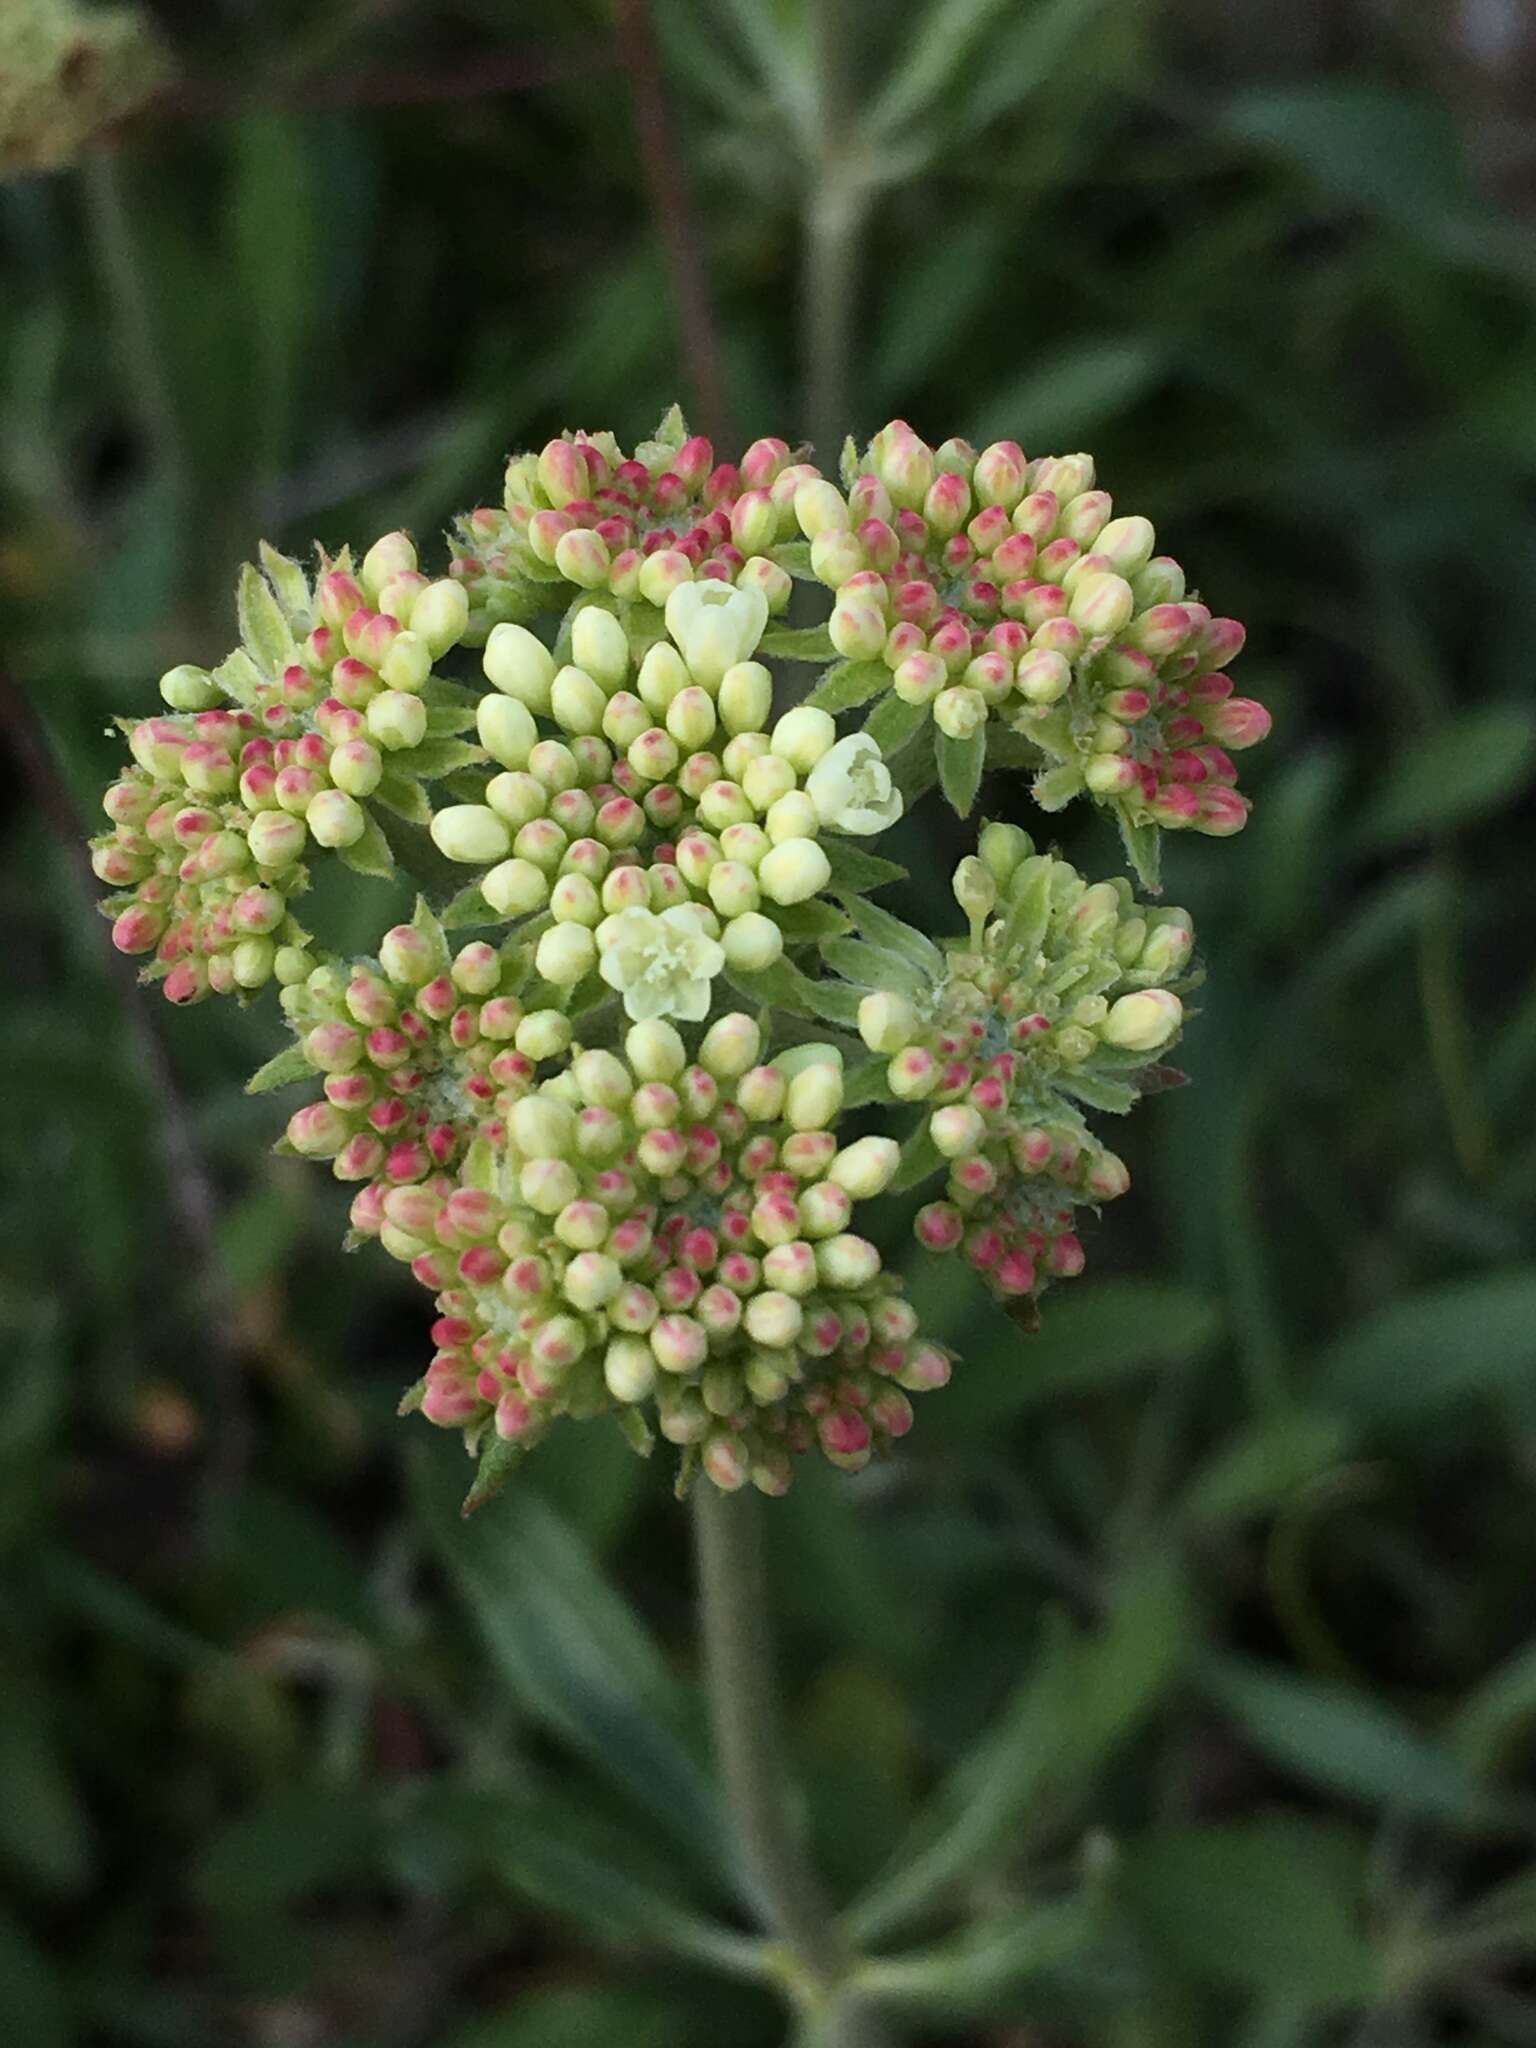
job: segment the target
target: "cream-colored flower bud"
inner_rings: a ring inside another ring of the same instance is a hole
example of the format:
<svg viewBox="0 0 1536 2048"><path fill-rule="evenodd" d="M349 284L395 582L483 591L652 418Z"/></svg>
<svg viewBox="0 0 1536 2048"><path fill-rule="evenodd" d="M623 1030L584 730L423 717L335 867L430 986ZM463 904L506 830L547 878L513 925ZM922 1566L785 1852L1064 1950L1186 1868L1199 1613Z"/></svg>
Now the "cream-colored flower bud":
<svg viewBox="0 0 1536 2048"><path fill-rule="evenodd" d="M575 1146L576 1118L571 1108L550 1093L541 1091L522 1098L513 1104L508 1119L509 1134L516 1150L527 1159L564 1157Z"/></svg>
<svg viewBox="0 0 1536 2048"><path fill-rule="evenodd" d="M401 530L382 535L367 551L359 569L359 580L368 596L376 601L383 587L396 575L415 571L419 567L417 552L408 534Z"/></svg>
<svg viewBox="0 0 1536 2048"><path fill-rule="evenodd" d="M720 832L721 853L725 859L742 863L755 871L770 848L771 842L762 827L753 822L728 825Z"/></svg>
<svg viewBox="0 0 1536 2048"><path fill-rule="evenodd" d="M223 701L222 693L208 672L191 664L180 664L163 674L158 685L162 698L171 709L185 713L194 713L220 705Z"/></svg>
<svg viewBox="0 0 1536 2048"><path fill-rule="evenodd" d="M523 769L538 738L538 730L531 712L522 701L504 695L488 694L479 703L476 716L477 730L481 744L496 762L508 769Z"/></svg>
<svg viewBox="0 0 1536 2048"><path fill-rule="evenodd" d="M838 1151L827 1170L827 1178L856 1200L870 1199L884 1192L896 1174L900 1156L900 1147L896 1140L887 1136L869 1135Z"/></svg>
<svg viewBox="0 0 1536 2048"><path fill-rule="evenodd" d="M488 806L515 831L536 820L543 819L547 810L550 792L537 778L524 770L509 770L492 778L486 789L485 795Z"/></svg>
<svg viewBox="0 0 1536 2048"><path fill-rule="evenodd" d="M801 775L807 775L836 742L836 727L833 718L826 711L800 704L778 719L771 735L772 752L785 760Z"/></svg>
<svg viewBox="0 0 1536 2048"><path fill-rule="evenodd" d="M834 484L823 478L801 483L794 496L794 512L803 534L810 539L827 530L848 530L853 522L848 505Z"/></svg>
<svg viewBox="0 0 1536 2048"><path fill-rule="evenodd" d="M533 712L548 715L551 707L550 690L557 667L548 649L529 631L520 625L504 622L493 626L481 658L484 672L495 688L525 704Z"/></svg>
<svg viewBox="0 0 1536 2048"><path fill-rule="evenodd" d="M668 631L682 653L693 681L714 691L728 670L753 655L766 624L768 613L767 598L756 588L737 589L716 579L703 579L679 587L667 600L665 614Z"/></svg>
<svg viewBox="0 0 1536 2048"><path fill-rule="evenodd" d="M760 1057L762 1040L761 1029L751 1016L741 1012L733 1012L719 1018L709 1027L699 1048L699 1061L717 1080L736 1079L753 1067Z"/></svg>
<svg viewBox="0 0 1536 2048"><path fill-rule="evenodd" d="M598 954L597 942L589 926L575 922L557 924L543 933L536 948L535 965L539 974L557 987L572 988L596 967Z"/></svg>
<svg viewBox="0 0 1536 2048"><path fill-rule="evenodd" d="M1110 520L1099 532L1093 544L1095 552L1107 558L1117 573L1131 579L1148 564L1154 552L1156 541L1155 530L1150 521L1140 516L1127 516Z"/></svg>
<svg viewBox="0 0 1536 2048"><path fill-rule="evenodd" d="M369 702L364 715L369 735L377 745L389 752L408 750L420 745L427 732L429 711L418 695L387 688Z"/></svg>
<svg viewBox="0 0 1536 2048"><path fill-rule="evenodd" d="M764 816L764 828L775 847L785 842L802 838L814 839L820 829L820 820L813 798L804 790L793 790L771 804Z"/></svg>
<svg viewBox="0 0 1536 2048"><path fill-rule="evenodd" d="M1111 572L1091 572L1083 575L1072 590L1068 617L1085 632L1095 637L1110 636L1122 630L1134 615L1135 599L1130 584L1122 577Z"/></svg>
<svg viewBox="0 0 1536 2048"><path fill-rule="evenodd" d="M905 996L887 992L875 992L863 998L859 1006L857 1021L860 1034L869 1049L880 1054L898 1053L912 1042L917 1033L918 1017L914 1004Z"/></svg>
<svg viewBox="0 0 1536 2048"><path fill-rule="evenodd" d="M815 1260L819 1279L825 1285L842 1291L869 1286L880 1273L882 1263L878 1249L868 1240L851 1233L845 1233L824 1240L815 1247Z"/></svg>
<svg viewBox="0 0 1536 2048"><path fill-rule="evenodd" d="M562 1282L562 1290L567 1300L579 1310L590 1313L602 1307L616 1295L624 1283L622 1270L615 1260L596 1250L578 1252L567 1267Z"/></svg>
<svg viewBox="0 0 1536 2048"><path fill-rule="evenodd" d="M764 894L783 907L808 900L826 887L831 878L831 865L827 855L814 838L797 837L780 840L764 858L757 871L758 882ZM772 837L772 816L770 812L769 832Z"/></svg>
<svg viewBox="0 0 1536 2048"><path fill-rule="evenodd" d="M675 696L692 682L686 663L677 648L666 642L656 642L645 654L638 673L636 689L640 698L656 717L663 717Z"/></svg>
<svg viewBox="0 0 1536 2048"><path fill-rule="evenodd" d="M568 733L580 735L600 734L608 700L607 694L585 669L567 664L553 678L550 689L550 711L557 723Z"/></svg>
<svg viewBox="0 0 1536 2048"><path fill-rule="evenodd" d="M560 1010L547 1009L529 1013L518 1023L514 1041L516 1049L530 1059L538 1061L556 1057L567 1049L571 1041L571 1026L568 1018Z"/></svg>
<svg viewBox="0 0 1536 2048"><path fill-rule="evenodd" d="M760 912L750 910L732 917L724 926L720 940L727 965L740 972L759 972L773 965L783 954L783 936L778 924Z"/></svg>
<svg viewBox="0 0 1536 2048"><path fill-rule="evenodd" d="M952 883L953 893L961 909L973 923L988 918L996 904L998 893L997 881L989 867L977 856L965 856L957 866Z"/></svg>
<svg viewBox="0 0 1536 2048"><path fill-rule="evenodd" d="M933 702L934 721L941 732L951 739L969 740L986 723L987 713L986 701L979 691L961 684L942 690Z"/></svg>
<svg viewBox="0 0 1536 2048"><path fill-rule="evenodd" d="M319 791L306 806L304 818L310 834L321 847L338 848L355 844L367 829L367 815L353 797L338 789Z"/></svg>
<svg viewBox="0 0 1536 2048"><path fill-rule="evenodd" d="M826 1048L795 1048L794 1052L818 1051L825 1055L811 1060L790 1076L785 1105L785 1117L794 1129L802 1132L828 1128L842 1107L844 1088L840 1056ZM790 1063L786 1054L780 1065Z"/></svg>
<svg viewBox="0 0 1536 2048"><path fill-rule="evenodd" d="M934 1111L929 1123L929 1134L937 1150L946 1158L960 1158L976 1152L985 1138L985 1122L980 1112L970 1104L949 1104Z"/></svg>
<svg viewBox="0 0 1536 2048"><path fill-rule="evenodd" d="M519 1171L518 1186L522 1200L539 1215L553 1217L577 1197L580 1184L575 1170L562 1158L540 1157L528 1161Z"/></svg>
<svg viewBox="0 0 1536 2048"><path fill-rule="evenodd" d="M419 693L430 674L432 657L425 640L413 631L402 631L393 642L379 669L380 679L388 689L410 694Z"/></svg>
<svg viewBox="0 0 1536 2048"><path fill-rule="evenodd" d="M1106 1043L1121 1049L1138 1052L1152 1052L1167 1046L1182 1024L1183 1006L1178 996L1166 989L1147 989L1119 997L1100 1026L1100 1035Z"/></svg>
<svg viewBox="0 0 1536 2048"><path fill-rule="evenodd" d="M575 615L571 631L572 662L609 691L618 687L628 672L630 658L627 636L618 618L599 604L587 605Z"/></svg>
<svg viewBox="0 0 1536 2048"><path fill-rule="evenodd" d="M772 707L772 679L770 671L760 662L743 661L732 665L721 678L718 694L718 708L721 721L727 732L733 735L761 731L766 725Z"/></svg>
<svg viewBox="0 0 1536 2048"><path fill-rule="evenodd" d="M770 752L752 759L746 764L741 780L746 796L760 815L765 814L781 799L796 789L796 771L788 761L778 754Z"/></svg>
<svg viewBox="0 0 1536 2048"><path fill-rule="evenodd" d="M448 577L429 584L416 598L411 615L411 630L426 646L433 660L445 653L461 639L468 623L469 610L467 593L461 584Z"/></svg>
<svg viewBox="0 0 1536 2048"><path fill-rule="evenodd" d="M654 1391L658 1369L650 1345L639 1336L620 1336L612 1340L604 1356L604 1378L609 1392L615 1400L625 1403L641 1403Z"/></svg>
<svg viewBox="0 0 1536 2048"><path fill-rule="evenodd" d="M661 1019L651 1019L633 1025L625 1035L625 1052L628 1063L634 1074L642 1081L670 1081L682 1072L687 1062L686 1050L681 1036L673 1026Z"/></svg>
<svg viewBox="0 0 1536 2048"><path fill-rule="evenodd" d="M703 748L714 735L717 723L714 700L706 690L698 685L689 685L674 696L665 713L664 723L667 731L685 753L691 753Z"/></svg>
<svg viewBox="0 0 1536 2048"><path fill-rule="evenodd" d="M756 875L752 869L744 864L722 859L711 868L706 885L711 904L722 918L729 920L759 908L760 892Z"/></svg>
<svg viewBox="0 0 1536 2048"><path fill-rule="evenodd" d="M573 872L562 875L555 883L550 895L551 912L558 923L577 923L595 927L603 915L598 891L590 879L579 873Z"/></svg>
<svg viewBox="0 0 1536 2048"><path fill-rule="evenodd" d="M793 1344L803 1327L804 1312L798 1300L782 1291L768 1290L753 1296L744 1307L743 1325L753 1342L775 1350Z"/></svg>
<svg viewBox="0 0 1536 2048"><path fill-rule="evenodd" d="M382 778L383 762L380 752L366 740L359 738L343 742L332 751L327 769L335 786L353 797L362 798L372 794Z"/></svg>

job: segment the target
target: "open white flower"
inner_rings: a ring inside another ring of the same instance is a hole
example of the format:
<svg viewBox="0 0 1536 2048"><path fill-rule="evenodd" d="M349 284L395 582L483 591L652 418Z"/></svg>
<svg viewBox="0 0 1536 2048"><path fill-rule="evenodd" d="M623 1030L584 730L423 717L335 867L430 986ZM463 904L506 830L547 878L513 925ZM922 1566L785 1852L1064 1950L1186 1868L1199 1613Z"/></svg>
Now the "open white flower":
<svg viewBox="0 0 1536 2048"><path fill-rule="evenodd" d="M860 836L876 833L895 823L903 813L903 798L895 788L878 743L864 733L853 734L836 743L812 768L805 785L822 825Z"/></svg>
<svg viewBox="0 0 1536 2048"><path fill-rule="evenodd" d="M604 921L597 934L601 955L599 965L603 980L622 994L626 1014L638 1023L665 1015L696 1022L708 1015L713 980L726 963L724 949L704 929L697 905L675 905L658 914L642 907L628 909Z"/></svg>
<svg viewBox="0 0 1536 2048"><path fill-rule="evenodd" d="M705 578L681 585L669 596L665 608L666 629L682 654L694 681L713 692L729 669L752 656L766 628L768 613L767 597L757 588L739 589L719 579Z"/></svg>

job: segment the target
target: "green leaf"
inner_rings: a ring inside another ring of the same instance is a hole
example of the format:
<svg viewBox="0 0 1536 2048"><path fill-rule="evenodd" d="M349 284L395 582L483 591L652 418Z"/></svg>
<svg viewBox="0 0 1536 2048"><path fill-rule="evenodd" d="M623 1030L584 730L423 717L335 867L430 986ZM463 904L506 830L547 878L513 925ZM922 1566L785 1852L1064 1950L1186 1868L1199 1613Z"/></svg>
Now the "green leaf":
<svg viewBox="0 0 1536 2048"><path fill-rule="evenodd" d="M364 812L367 820L363 835L353 845L338 848L339 857L344 864L361 874L382 879L392 879L396 871L394 859L387 839L379 823L371 814Z"/></svg>
<svg viewBox="0 0 1536 2048"><path fill-rule="evenodd" d="M803 945L846 934L852 927L850 918L832 902L814 899L790 906L767 905L767 913L779 927L788 945Z"/></svg>
<svg viewBox="0 0 1536 2048"><path fill-rule="evenodd" d="M866 720L863 729L880 747L884 757L889 760L901 750L929 720L930 706L908 704L892 692L882 698Z"/></svg>
<svg viewBox="0 0 1536 2048"><path fill-rule="evenodd" d="M1127 1114L1138 1100L1140 1091L1131 1083L1111 1075L1076 1069L1064 1069L1055 1076L1056 1084L1062 1091L1089 1106L1111 1114Z"/></svg>
<svg viewBox="0 0 1536 2048"><path fill-rule="evenodd" d="M432 740L453 737L476 727L477 701L465 693L459 693L462 701L454 703L439 703L429 708L427 722L427 737Z"/></svg>
<svg viewBox="0 0 1536 2048"><path fill-rule="evenodd" d="M445 931L503 923L504 919L487 903L477 882L461 890L440 911L440 921Z"/></svg>
<svg viewBox="0 0 1536 2048"><path fill-rule="evenodd" d="M275 679L296 657L296 645L291 629L270 587L254 565L246 564L241 569L237 592L237 610L240 636L246 650L266 679Z"/></svg>
<svg viewBox="0 0 1536 2048"><path fill-rule="evenodd" d="M1514 1737L1523 1733L1536 1719L1536 1642L1529 1643L1501 1664L1463 1699L1445 1732L1448 1746L1472 1771L1490 1771L1502 1760Z"/></svg>
<svg viewBox="0 0 1536 2048"><path fill-rule="evenodd" d="M391 765L386 767L376 788L372 793L372 799L410 824L425 828L430 826L432 813L430 803L420 783Z"/></svg>
<svg viewBox="0 0 1536 2048"><path fill-rule="evenodd" d="M288 614L305 615L309 613L311 597L307 577L300 563L282 554L263 539L258 548L261 567L272 586L282 607Z"/></svg>
<svg viewBox="0 0 1536 2048"><path fill-rule="evenodd" d="M774 658L813 663L831 660L837 653L823 624L804 628L771 626L765 631L756 653L765 658Z"/></svg>
<svg viewBox="0 0 1536 2048"><path fill-rule="evenodd" d="M958 1935L938 1945L868 1962L855 1970L854 1985L879 2008L952 2019L961 2016L1012 2018L1032 1985L1072 1965L1077 1976L1093 1968L1090 1953L1103 1935L1103 1902L1090 1898L1068 1898L1033 1904L978 1920Z"/></svg>
<svg viewBox="0 0 1536 2048"><path fill-rule="evenodd" d="M1116 806L1117 821L1125 854L1141 887L1150 895L1161 894L1161 830L1153 823L1133 823L1123 806Z"/></svg>
<svg viewBox="0 0 1536 2048"><path fill-rule="evenodd" d="M1309 1482L1332 1468L1345 1454L1349 1432L1340 1417L1320 1410L1290 1409L1248 1427L1227 1444L1201 1470L1185 1497L1184 1512L1193 1523L1214 1528L1281 1507Z"/></svg>
<svg viewBox="0 0 1536 2048"><path fill-rule="evenodd" d="M391 768L399 774L419 780L435 780L468 768L486 765L488 757L484 749L475 744L449 738L437 739L429 738L413 749L402 751L392 757Z"/></svg>
<svg viewBox="0 0 1536 2048"><path fill-rule="evenodd" d="M60 1730L54 1725L41 1697L22 1690L12 1675L0 1704L0 1782L6 1789L0 1804L0 1849L6 1862L51 1893L77 1893L90 1879L93 1855L89 1825L59 1745Z"/></svg>
<svg viewBox="0 0 1536 2048"><path fill-rule="evenodd" d="M1365 1930L1368 1852L1363 1838L1347 1827L1275 1814L1221 1826L1168 1828L1127 1844L1120 1873L1121 1891L1158 1961L1208 1985L1287 1995L1315 2009L1352 2005L1369 1999L1378 1973Z"/></svg>
<svg viewBox="0 0 1536 2048"><path fill-rule="evenodd" d="M315 1070L301 1044L295 1043L281 1050L256 1071L245 1084L245 1093L254 1095L292 1084L298 1080L314 1078Z"/></svg>
<svg viewBox="0 0 1536 2048"><path fill-rule="evenodd" d="M562 1519L523 1485L506 1491L490 1510L465 1521L459 1513L453 1463L422 1448L411 1465L412 1489L429 1535L486 1641L502 1681L521 1709L566 1742L617 1784L691 1855L723 1859L719 1816L710 1780L680 1733L684 1718L681 1696L656 1648L627 1605L608 1587L591 1555Z"/></svg>
<svg viewBox="0 0 1536 2048"><path fill-rule="evenodd" d="M940 731L936 731L936 748L940 785L946 800L959 817L969 817L979 788L986 760L987 727L984 721L972 735L964 739L956 739Z"/></svg>
<svg viewBox="0 0 1536 2048"><path fill-rule="evenodd" d="M1085 335L1034 363L1023 377L1004 387L981 406L972 434L979 443L1022 433L1030 445L1061 444L1091 430L1097 434L1149 392L1165 373L1165 355L1161 346L1112 334L1099 339Z"/></svg>
<svg viewBox="0 0 1536 2048"><path fill-rule="evenodd" d="M843 937L826 941L821 948L823 957L837 973L863 990L887 990L918 998L932 987L931 980L901 955L856 939Z"/></svg>
<svg viewBox="0 0 1536 2048"><path fill-rule="evenodd" d="M675 2048L687 2035L686 2012L646 1988L572 1983L538 1986L520 1990L505 2012L476 2020L445 2038L440 2048L599 2048L599 2044L623 2044L623 2048Z"/></svg>
<svg viewBox="0 0 1536 2048"><path fill-rule="evenodd" d="M1483 1816L1483 1801L1475 1781L1451 1753L1376 1702L1348 1690L1233 1657L1211 1655L1201 1667L1206 1692L1237 1722L1251 1742L1275 1763L1306 1780L1348 1797L1426 1818L1469 1824Z"/></svg>
<svg viewBox="0 0 1536 2048"><path fill-rule="evenodd" d="M483 1441L475 1462L473 1480L461 1505L461 1514L466 1518L498 1495L527 1455L527 1447L492 1434Z"/></svg>
<svg viewBox="0 0 1536 2048"><path fill-rule="evenodd" d="M309 1783L285 1786L214 1835L199 1858L194 1875L195 1891L204 1905L216 1914L242 1919L288 1905L337 1880L367 1870L376 1859L381 1838L380 1815L375 1793L370 1788Z"/></svg>
<svg viewBox="0 0 1536 2048"><path fill-rule="evenodd" d="M926 986L931 987L944 974L947 965L944 954L925 935L873 902L854 896L847 899L848 908L863 938L872 944L899 956L924 978Z"/></svg>
<svg viewBox="0 0 1536 2048"><path fill-rule="evenodd" d="M1514 799L1526 785L1536 764L1536 724L1526 706L1500 705L1461 710L1438 730L1400 750L1389 770L1375 779L1373 797L1358 827L1358 844L1373 853L1415 843L1493 815Z"/></svg>
<svg viewBox="0 0 1536 2048"><path fill-rule="evenodd" d="M1316 1377L1319 1388L1359 1416L1390 1421L1425 1416L1466 1397L1489 1397L1527 1384L1536 1347L1536 1268L1528 1264L1415 1292L1342 1333L1317 1359Z"/></svg>
<svg viewBox="0 0 1536 2048"><path fill-rule="evenodd" d="M266 679L262 671L246 652L241 648L233 651L212 673L214 680L229 698L247 708L254 708L260 700L260 695Z"/></svg>
<svg viewBox="0 0 1536 2048"><path fill-rule="evenodd" d="M990 1729L966 1754L939 1790L888 1874L849 1912L849 1932L861 1945L876 1942L933 1909L956 1885L971 1884L999 1855L1020 1856L1033 1832L1058 1826L1096 1774L1162 1700L1181 1671L1193 1632L1188 1593L1175 1559L1159 1551L1138 1564L1118 1586L1108 1620L1097 1636L1080 1635L1058 1617L1033 1651L1028 1670Z"/></svg>
<svg viewBox="0 0 1536 2048"><path fill-rule="evenodd" d="M946 1160L934 1143L930 1131L931 1119L926 1114L903 1144L896 1173L891 1184L892 1192L904 1192L919 1186L946 1165Z"/></svg>
<svg viewBox="0 0 1536 2048"><path fill-rule="evenodd" d="M908 879L908 871L896 863L866 852L846 838L829 833L819 841L829 861L832 871L828 886L834 893L864 895L877 888Z"/></svg>
<svg viewBox="0 0 1536 2048"><path fill-rule="evenodd" d="M894 1100L887 1079L889 1060L886 1055L872 1054L844 1070L844 1108L850 1110L874 1102L890 1102Z"/></svg>
<svg viewBox="0 0 1536 2048"><path fill-rule="evenodd" d="M810 706L834 714L859 707L890 687L891 672L884 662L876 660L845 661L827 670L805 701Z"/></svg>

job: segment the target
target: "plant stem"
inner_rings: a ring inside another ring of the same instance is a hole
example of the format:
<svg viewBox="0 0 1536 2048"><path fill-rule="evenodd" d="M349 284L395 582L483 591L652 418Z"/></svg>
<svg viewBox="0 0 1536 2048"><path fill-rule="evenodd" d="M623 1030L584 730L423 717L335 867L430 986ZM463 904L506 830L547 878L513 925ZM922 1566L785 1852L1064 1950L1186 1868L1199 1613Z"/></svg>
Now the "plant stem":
<svg viewBox="0 0 1536 2048"><path fill-rule="evenodd" d="M844 1987L855 1962L789 1817L781 1719L773 1669L759 1503L751 1491L728 1496L701 1479L693 1488L700 1637L718 1766L729 1817L753 1903L766 1929L786 1950L787 1974L802 2003L802 2042L821 2048L878 2048L868 2011L847 1997Z"/></svg>
<svg viewBox="0 0 1536 2048"><path fill-rule="evenodd" d="M852 165L853 122L845 88L849 66L844 0L815 0L812 28L815 44L814 126L804 168L805 190L803 214L804 259L801 296L801 344L804 426L824 471L835 472L841 436L852 427L848 411L854 327L855 274L865 201Z"/></svg>

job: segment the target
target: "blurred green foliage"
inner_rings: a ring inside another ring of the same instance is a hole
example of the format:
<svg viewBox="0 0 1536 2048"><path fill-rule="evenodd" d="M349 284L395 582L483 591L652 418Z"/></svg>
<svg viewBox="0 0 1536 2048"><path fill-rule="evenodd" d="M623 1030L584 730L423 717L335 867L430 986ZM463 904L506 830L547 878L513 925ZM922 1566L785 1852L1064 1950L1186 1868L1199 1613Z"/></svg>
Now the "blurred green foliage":
<svg viewBox="0 0 1536 2048"><path fill-rule="evenodd" d="M1517 10L1152 8L1136 0L656 1L671 156L689 168L730 413L742 434L793 429L841 385L860 434L902 411L926 432L1093 446L1105 479L1250 627L1242 685L1277 711L1244 839L1175 849L1169 891L1194 909L1212 973L1186 1052L1195 1084L1148 1105L1125 1136L1136 1184L1028 1342L945 1271L913 1273L922 1306L966 1361L897 1461L854 1484L808 1470L769 1523L797 1762L818 1854L872 1957L867 1981L907 2039L1036 2048L1379 2048L1536 2042L1536 863L1526 799L1536 759L1536 233L1519 208L1531 51ZM461 1528L454 1448L390 1417L426 1343L420 1295L369 1256L338 1263L341 1194L299 1162L262 1162L276 1111L237 1086L275 1042L268 1011L135 1018L62 837L61 793L88 811L111 758L107 713L146 704L161 667L223 652L234 568L260 531L288 547L437 524L496 487L502 453L568 423L641 431L695 375L645 191L613 24L601 6L167 5L153 10L180 69L169 91L73 171L0 186L0 651L5 677L5 1228L0 1255L0 2016L26 2048L560 2048L775 2042L784 2021L730 1928L743 1925L706 1761L681 1520L660 1475L590 1429L553 1441L510 1495ZM840 305L795 317L803 250L837 201ZM919 872L948 872L953 825L909 827ZM44 805L20 684L65 780ZM1103 870L1119 856L1090 820L1067 850ZM352 905L359 943L390 914L382 886ZM22 17L0 0L0 71Z"/></svg>

